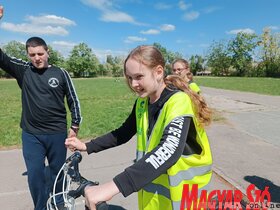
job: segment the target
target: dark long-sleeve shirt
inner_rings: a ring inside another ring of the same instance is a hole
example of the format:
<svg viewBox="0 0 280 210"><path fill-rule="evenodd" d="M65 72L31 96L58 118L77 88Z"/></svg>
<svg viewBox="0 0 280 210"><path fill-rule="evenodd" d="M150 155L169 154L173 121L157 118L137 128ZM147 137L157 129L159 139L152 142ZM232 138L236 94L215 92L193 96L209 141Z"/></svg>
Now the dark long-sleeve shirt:
<svg viewBox="0 0 280 210"><path fill-rule="evenodd" d="M18 84L21 89L22 105L21 128L26 131L35 134L51 134L63 132L67 131L67 122L66 118L67 114L64 101L66 96L67 103L70 111L71 111L72 125L79 125L81 121L81 114L79 101L71 79L67 71L51 65L47 68L43 69L38 69L33 66L32 63L9 57L0 49L0 67L16 79Z"/></svg>
<svg viewBox="0 0 280 210"><path fill-rule="evenodd" d="M148 160L150 156L155 154L163 145L167 140L169 128L172 122L166 127L159 143L151 152L145 154L144 157L131 166L127 168L113 179L120 191L125 196L127 196L134 192L138 191L159 176L164 173L179 159L182 154L187 155L201 152L201 149L195 139L196 133L194 125L190 117L183 117L182 131L179 142L174 152L169 159L164 162L160 167L156 168L151 164L150 164ZM135 104L132 111L132 112L123 124L117 129L111 132L86 143L88 153L97 152L126 143L136 134L136 127ZM153 104L149 104L148 108L149 126L148 136L149 135L157 119L161 109L164 104L175 91L165 89L162 93L160 99Z"/></svg>

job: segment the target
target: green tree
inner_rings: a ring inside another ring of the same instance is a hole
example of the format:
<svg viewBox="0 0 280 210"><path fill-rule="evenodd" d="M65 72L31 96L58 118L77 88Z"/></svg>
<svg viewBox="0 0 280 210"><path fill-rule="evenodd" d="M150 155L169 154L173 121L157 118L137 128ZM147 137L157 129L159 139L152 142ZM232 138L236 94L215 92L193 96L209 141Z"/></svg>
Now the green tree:
<svg viewBox="0 0 280 210"><path fill-rule="evenodd" d="M210 47L206 56L207 60L207 65L211 70L211 74L214 75L218 76L225 75L229 75L230 72L229 71L231 64L231 57L227 54L229 54L227 48L228 48L225 42L226 41L221 41L217 42L214 42Z"/></svg>
<svg viewBox="0 0 280 210"><path fill-rule="evenodd" d="M153 46L154 46L160 50L163 56L165 61L166 73L169 74L170 74L171 70L171 65L174 60L179 58L183 58L182 54L181 54L178 52L173 52L168 50L159 43L154 43Z"/></svg>
<svg viewBox="0 0 280 210"><path fill-rule="evenodd" d="M104 64L103 65L105 69L106 75L109 76L113 76L112 72L113 66L113 64L111 64L108 62L107 62Z"/></svg>
<svg viewBox="0 0 280 210"><path fill-rule="evenodd" d="M107 55L106 59L106 63L110 63L108 64L114 65L114 57L111 55Z"/></svg>
<svg viewBox="0 0 280 210"><path fill-rule="evenodd" d="M66 68L66 63L64 58L58 51L53 49L50 45L48 45L49 51L49 63L53 65L55 65L62 68Z"/></svg>
<svg viewBox="0 0 280 210"><path fill-rule="evenodd" d="M196 75L198 71L199 72L203 72L205 70L204 68L204 64L205 60L202 56L198 55L193 55L195 56L191 56L190 61L190 68L193 74Z"/></svg>
<svg viewBox="0 0 280 210"><path fill-rule="evenodd" d="M241 32L236 35L236 37L229 42L229 46L228 50L231 55L232 59L232 64L233 66L236 70L236 75L239 76L246 76L252 67L253 55L254 49L256 48L257 44L258 43L256 39L258 37L254 34L250 34Z"/></svg>
<svg viewBox="0 0 280 210"><path fill-rule="evenodd" d="M116 56L114 60L113 72L113 76L118 77L123 76L123 67L124 59L122 57Z"/></svg>
<svg viewBox="0 0 280 210"><path fill-rule="evenodd" d="M28 61L28 59L26 51L25 44L20 43L22 42L14 41L10 41L10 42L3 46L2 48L5 53L10 56L13 57L27 61ZM0 76L3 77L10 77L10 75L5 72L2 70L1 69Z"/></svg>
<svg viewBox="0 0 280 210"><path fill-rule="evenodd" d="M106 66L102 64L99 64L98 69L98 75L104 77L102 76L106 76L108 72L107 71Z"/></svg>
<svg viewBox="0 0 280 210"><path fill-rule="evenodd" d="M97 58L92 52L91 48L89 48L85 43L81 43L78 45L74 46L73 50L70 53L69 59L67 61L68 70L73 73L75 77L89 77L96 76L98 67L99 66L99 62Z"/></svg>
<svg viewBox="0 0 280 210"><path fill-rule="evenodd" d="M166 48L164 47L159 43L154 43L153 46L160 50L160 51L162 54L164 58L165 62L168 62L168 52Z"/></svg>
<svg viewBox="0 0 280 210"><path fill-rule="evenodd" d="M280 61L280 47L279 49L280 43L280 34L271 34L271 30L268 28L264 28L263 33L261 36L261 40L259 42L259 46L261 46L260 53L261 62L259 64L259 69L265 76L274 77L280 77L280 65L279 67Z"/></svg>
<svg viewBox="0 0 280 210"><path fill-rule="evenodd" d="M22 43L17 41L11 41L2 47L3 51L10 56L27 61L28 61L28 57L27 56L25 44Z"/></svg>
<svg viewBox="0 0 280 210"><path fill-rule="evenodd" d="M124 76L123 75L123 70L124 58L121 56L117 56L113 57L112 55L107 55L105 66L107 71L109 75L116 77Z"/></svg>

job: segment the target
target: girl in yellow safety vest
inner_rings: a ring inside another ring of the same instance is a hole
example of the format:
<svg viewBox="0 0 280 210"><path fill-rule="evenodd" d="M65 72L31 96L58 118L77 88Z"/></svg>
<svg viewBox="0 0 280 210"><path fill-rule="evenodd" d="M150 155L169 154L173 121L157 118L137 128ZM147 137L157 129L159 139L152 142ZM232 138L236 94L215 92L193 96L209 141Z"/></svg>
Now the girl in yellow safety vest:
<svg viewBox="0 0 280 210"><path fill-rule="evenodd" d="M131 113L123 124L118 128L102 136L85 143L75 137L66 139L65 145L72 150L87 151L88 154L97 152L117 146L121 145L129 141L133 136L137 135L137 153L136 162L121 173L115 176L112 181L98 186L85 187L85 196L88 204L91 210L96 209L95 205L101 201L108 201L114 196L119 193L126 197L134 192L138 192L138 204L140 210L175 210L180 209L183 189L183 185L188 185L190 190L194 184L198 185L198 192L208 188L212 173L211 167L212 163L212 158L207 136L203 127L211 122L211 112L204 100L201 96L192 91L182 78L175 75L171 75L165 78L164 70L165 62L161 53L155 46L139 46L130 52L124 63L124 73L130 88L139 96L135 103Z"/></svg>

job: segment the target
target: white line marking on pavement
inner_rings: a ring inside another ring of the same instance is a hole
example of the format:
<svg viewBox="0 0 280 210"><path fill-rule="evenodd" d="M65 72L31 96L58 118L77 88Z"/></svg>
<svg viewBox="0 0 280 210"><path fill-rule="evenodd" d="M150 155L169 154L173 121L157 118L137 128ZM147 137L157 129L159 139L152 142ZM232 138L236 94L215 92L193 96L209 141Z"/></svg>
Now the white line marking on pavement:
<svg viewBox="0 0 280 210"><path fill-rule="evenodd" d="M20 195L28 193L29 195L29 191L27 190L23 190L19 191L7 192L0 193L0 197L9 196Z"/></svg>

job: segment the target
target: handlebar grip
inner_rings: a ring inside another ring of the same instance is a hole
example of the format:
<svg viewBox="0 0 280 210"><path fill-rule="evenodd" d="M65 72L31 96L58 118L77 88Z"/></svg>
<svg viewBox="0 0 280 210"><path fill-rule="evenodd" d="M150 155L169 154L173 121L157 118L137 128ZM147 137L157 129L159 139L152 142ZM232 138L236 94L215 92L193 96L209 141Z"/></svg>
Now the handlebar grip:
<svg viewBox="0 0 280 210"><path fill-rule="evenodd" d="M108 210L109 209L109 205L105 202L101 202L97 204L96 207L97 210Z"/></svg>
<svg viewBox="0 0 280 210"><path fill-rule="evenodd" d="M80 152L76 151L76 152L71 155L71 156L67 158L65 162L68 163L73 161L74 160L78 162L76 163L80 163L82 159L82 156Z"/></svg>
<svg viewBox="0 0 280 210"><path fill-rule="evenodd" d="M109 205L105 202L101 202L96 205L96 210L109 210ZM85 210L91 210L86 206L85 206Z"/></svg>

